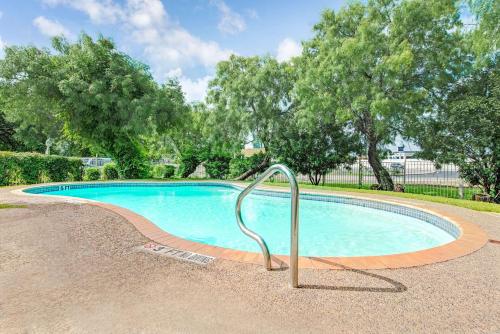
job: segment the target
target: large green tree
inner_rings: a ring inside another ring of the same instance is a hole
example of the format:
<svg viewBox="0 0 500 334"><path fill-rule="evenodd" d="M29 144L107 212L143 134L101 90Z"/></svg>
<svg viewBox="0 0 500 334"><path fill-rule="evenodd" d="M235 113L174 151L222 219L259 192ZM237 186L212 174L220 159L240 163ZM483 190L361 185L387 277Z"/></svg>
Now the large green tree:
<svg viewBox="0 0 500 334"><path fill-rule="evenodd" d="M94 41L90 36L83 34L76 43L69 43L61 38L54 38L53 43L54 53L32 47L15 47L5 49L5 59L0 62L0 73L5 90L16 93L8 98L8 104L16 105L15 112L24 113L33 117L49 117L53 120L46 122L55 126L59 122L63 123L64 129L69 135L110 155L116 161L121 172L125 177L134 178L143 176L145 172L145 150L141 142L141 135L146 134L153 130L164 131L174 120L177 109L183 105L183 99L179 98L180 87L174 83L159 86L153 79L147 67L119 51L109 39L101 37ZM26 99L22 94L29 93L29 107L21 107Z"/></svg>
<svg viewBox="0 0 500 334"><path fill-rule="evenodd" d="M435 111L425 119L416 138L418 143L422 148L421 156L435 161L439 163L453 163L459 166L460 175L471 184L481 186L484 192L492 196L498 203L500 200L500 69L496 61L487 68L478 69L473 73L457 82L447 98L446 107Z"/></svg>
<svg viewBox="0 0 500 334"><path fill-rule="evenodd" d="M292 107L291 93L294 82L294 70L287 64L278 62L270 57L242 57L232 55L229 60L220 62L217 66L215 78L209 83L208 101L212 108L212 122L220 130L218 135L234 141L239 148L248 140L257 140L262 143L265 149L269 150L273 137L279 130L281 119L289 113Z"/></svg>
<svg viewBox="0 0 500 334"><path fill-rule="evenodd" d="M0 107L6 118L14 127L14 138L22 145L21 149L32 151L42 152L46 151L46 141L55 141L63 137L63 123L58 115L59 104L56 73L58 73L55 62L49 51L31 46L26 47L10 46L5 49L5 58L0 62Z"/></svg>
<svg viewBox="0 0 500 334"><path fill-rule="evenodd" d="M303 56L308 63L306 73L302 76L300 85L308 87L317 93L317 102L327 106L332 114L349 121L353 129L362 135L367 147L368 160L382 189L393 190L393 182L388 172L381 163L380 152L402 129L403 120L411 115L419 115L436 106L447 86L460 70L461 56L457 46L461 38L458 10L454 1L442 0L431 1L419 0L404 1L390 0L369 0L365 2L355 2L337 12L328 10L323 13L321 20L314 28L315 34L313 39L305 43Z"/></svg>

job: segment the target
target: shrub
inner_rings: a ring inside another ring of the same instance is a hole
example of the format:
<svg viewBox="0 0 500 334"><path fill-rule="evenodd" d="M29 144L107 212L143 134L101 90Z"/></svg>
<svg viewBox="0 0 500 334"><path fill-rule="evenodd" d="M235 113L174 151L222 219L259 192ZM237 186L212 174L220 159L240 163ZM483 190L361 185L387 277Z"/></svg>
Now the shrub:
<svg viewBox="0 0 500 334"><path fill-rule="evenodd" d="M112 180L117 179L119 178L119 174L118 169L115 163L109 163L103 166L103 178L106 180Z"/></svg>
<svg viewBox="0 0 500 334"><path fill-rule="evenodd" d="M210 178L222 179L226 178L229 173L229 165L231 158L223 153L216 153L214 154L210 154L208 158L204 164L206 171Z"/></svg>
<svg viewBox="0 0 500 334"><path fill-rule="evenodd" d="M101 175L100 169L95 167L89 167L91 168L86 168L84 172L84 180L87 181L95 181L100 179Z"/></svg>
<svg viewBox="0 0 500 334"><path fill-rule="evenodd" d="M0 185L32 184L46 182L77 181L82 180L83 164L80 158L71 158L53 155L47 155L35 153L0 152Z"/></svg>
<svg viewBox="0 0 500 334"><path fill-rule="evenodd" d="M164 178L172 178L174 176L175 172L175 167L171 165L165 165Z"/></svg>
<svg viewBox="0 0 500 334"><path fill-rule="evenodd" d="M111 156L116 163L121 176L126 179L141 179L150 177L150 173L151 167L148 162L145 153L139 144L135 143L116 143L115 152L116 155Z"/></svg>
<svg viewBox="0 0 500 334"><path fill-rule="evenodd" d="M195 153L191 152L187 152L182 155L181 159L178 173L180 177L185 178L186 178L195 171L197 167L200 163L201 162L199 156Z"/></svg>
<svg viewBox="0 0 500 334"><path fill-rule="evenodd" d="M251 168L250 164L250 160L242 155L238 155L230 161L229 166L229 174L231 178L235 178L239 176Z"/></svg>
<svg viewBox="0 0 500 334"><path fill-rule="evenodd" d="M151 176L156 179L157 178L163 178L164 172L165 170L164 165L154 165L151 172Z"/></svg>
<svg viewBox="0 0 500 334"><path fill-rule="evenodd" d="M247 157L239 155L232 159L231 160L229 166L229 175L231 178L235 178L250 170L255 168L259 166L263 161L266 157L264 153L260 153ZM268 164L262 168L267 168L269 164Z"/></svg>
<svg viewBox="0 0 500 334"><path fill-rule="evenodd" d="M155 165L152 170L152 177L161 179L164 178L170 178L174 176L175 172L175 167L170 165Z"/></svg>

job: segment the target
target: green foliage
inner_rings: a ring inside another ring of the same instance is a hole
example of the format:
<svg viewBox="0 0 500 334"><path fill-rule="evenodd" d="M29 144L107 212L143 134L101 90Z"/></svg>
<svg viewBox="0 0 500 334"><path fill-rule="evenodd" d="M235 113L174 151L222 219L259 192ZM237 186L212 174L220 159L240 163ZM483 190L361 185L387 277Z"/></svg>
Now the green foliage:
<svg viewBox="0 0 500 334"><path fill-rule="evenodd" d="M164 178L165 169L165 165L154 165L151 172L151 176L154 178L159 179Z"/></svg>
<svg viewBox="0 0 500 334"><path fill-rule="evenodd" d="M468 38L472 50L477 58L477 62L476 63L478 68L484 66L498 58L500 54L499 48L500 30L500 2L496 0L467 0L471 13L473 13L475 17L475 28L470 31Z"/></svg>
<svg viewBox="0 0 500 334"><path fill-rule="evenodd" d="M3 103L10 115L20 114L18 119L35 120L38 125L52 126L39 130L45 137L55 138L63 132L87 145L97 148L113 158L116 162L121 174L126 178L139 178L147 175L146 152L141 141L141 136L155 131L160 132L164 131L175 121L177 109L184 107L184 100L179 84L173 81L161 86L155 83L147 67L118 51L110 40L102 37L94 41L90 36L83 34L76 43L71 44L60 38L55 38L52 43L56 53L31 47L8 47L5 52L5 59L0 61L0 91Z"/></svg>
<svg viewBox="0 0 500 334"><path fill-rule="evenodd" d="M8 204L0 203L0 209L4 209L19 208L25 208L28 206L24 205Z"/></svg>
<svg viewBox="0 0 500 334"><path fill-rule="evenodd" d="M58 73L57 66L48 50L30 46L26 47L10 46L5 48L5 57L0 62L0 108L5 114L7 120L16 127L14 138L22 144L26 150L45 152L45 143L48 138L56 138L62 135L63 129L63 123L58 114L59 104L57 100L57 80Z"/></svg>
<svg viewBox="0 0 500 334"><path fill-rule="evenodd" d="M162 179L172 178L175 174L175 167L170 165L155 165L152 170L152 176L153 178Z"/></svg>
<svg viewBox="0 0 500 334"><path fill-rule="evenodd" d="M193 173L201 162L200 155L196 152L192 151L188 151L184 152L182 156L181 156L179 169L178 173L180 177L185 178L186 178Z"/></svg>
<svg viewBox="0 0 500 334"><path fill-rule="evenodd" d="M13 150L19 145L14 137L15 133L15 129L13 124L5 119L4 113L0 112L0 150Z"/></svg>
<svg viewBox="0 0 500 334"><path fill-rule="evenodd" d="M442 0L430 1L423 0L405 1L379 1L355 2L336 12L328 10L324 12L320 21L315 27L315 37L304 44L303 68L298 85L298 93L316 97L308 99L313 106L338 119L349 121L353 129L362 136L367 146L368 158L378 182L383 188L392 190L393 184L391 177L381 164L379 153L383 146L393 141L396 135L402 131L404 121L411 116L422 115L439 105L449 83L453 82L465 63L460 47L461 39L458 9L453 1Z"/></svg>
<svg viewBox="0 0 500 334"><path fill-rule="evenodd" d="M36 153L24 153L0 152L0 185L31 184L45 182L77 181L82 179L83 165L82 161L77 158L72 158L50 155L44 155Z"/></svg>
<svg viewBox="0 0 500 334"><path fill-rule="evenodd" d="M346 163L351 163L355 158L354 152L359 150L359 139L354 135L344 132L342 125L336 124L332 119L318 120L313 124L302 124L294 119L290 119L281 135L276 140L274 144L276 146L273 150L276 154L277 159L285 164L297 173L308 175L309 179L312 184L318 185L323 177L329 170L334 169L340 165Z"/></svg>
<svg viewBox="0 0 500 334"><path fill-rule="evenodd" d="M207 119L210 113L203 102L192 105L179 115L179 121L177 126L169 131L167 136L163 137L165 144L162 146L168 146L177 159L180 164L178 171L178 175L182 177L187 177L195 171L197 166L203 161L206 154L210 149L213 140L211 130L211 126L207 125Z"/></svg>
<svg viewBox="0 0 500 334"><path fill-rule="evenodd" d="M495 62L490 68L477 70L470 76L457 83L447 99L447 107L439 110L422 121L416 140L423 150L420 155L426 158L434 160L439 163L453 163L459 166L461 176L473 185L480 185L485 193L490 195L500 202L500 130L500 72L499 65Z"/></svg>
<svg viewBox="0 0 500 334"><path fill-rule="evenodd" d="M262 163L266 157L264 153L259 153L253 155L249 157L246 157L240 154L230 160L229 167L229 177L234 178L239 176L248 171L258 167ZM264 168L268 167L267 164Z"/></svg>
<svg viewBox="0 0 500 334"><path fill-rule="evenodd" d="M119 178L119 172L117 167L115 163L108 163L103 166L102 175L103 173L103 178L106 180L114 180Z"/></svg>
<svg viewBox="0 0 500 334"><path fill-rule="evenodd" d="M219 179L224 179L228 176L229 172L229 165L231 158L230 156L223 152L210 153L203 165L204 165L206 171L210 178Z"/></svg>
<svg viewBox="0 0 500 334"><path fill-rule="evenodd" d="M163 176L165 178L172 178L175 174L175 167L171 165L167 165L166 164L165 169Z"/></svg>
<svg viewBox="0 0 500 334"><path fill-rule="evenodd" d="M218 138L233 145L231 149L236 151L240 150L250 134L253 136L252 140L259 140L267 150L273 137L279 130L280 120L286 117L287 112L292 108L291 93L293 86L295 73L289 64L277 62L273 57L242 57L232 55L229 60L218 63L214 80L210 81L207 101L213 106L213 112L210 119L210 123L216 132Z"/></svg>
<svg viewBox="0 0 500 334"><path fill-rule="evenodd" d="M90 168L86 168L84 172L84 178L83 176L84 181L96 181L100 179L101 177L101 171L99 168L93 167L88 167Z"/></svg>

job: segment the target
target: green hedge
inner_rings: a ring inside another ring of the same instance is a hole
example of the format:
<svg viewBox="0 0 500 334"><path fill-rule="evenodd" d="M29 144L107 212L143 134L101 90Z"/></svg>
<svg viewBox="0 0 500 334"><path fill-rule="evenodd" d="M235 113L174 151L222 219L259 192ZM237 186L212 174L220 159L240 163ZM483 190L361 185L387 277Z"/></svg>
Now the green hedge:
<svg viewBox="0 0 500 334"><path fill-rule="evenodd" d="M71 158L53 155L45 155L37 153L28 153L0 152L0 185L7 185L30 184L49 182L74 181L78 181L82 180L83 166L81 159L77 158Z"/></svg>
<svg viewBox="0 0 500 334"><path fill-rule="evenodd" d="M119 178L119 172L117 167L115 163L108 163L104 165L102 173L104 175L102 175L105 180L114 180Z"/></svg>
<svg viewBox="0 0 500 334"><path fill-rule="evenodd" d="M209 177L216 179L225 179L229 173L229 165L231 157L223 153L218 153L218 152L209 155L207 159L203 164Z"/></svg>
<svg viewBox="0 0 500 334"><path fill-rule="evenodd" d="M153 178L158 179L172 178L174 176L175 172L175 167L170 165L155 165L152 169L151 174Z"/></svg>
<svg viewBox="0 0 500 334"><path fill-rule="evenodd" d="M96 181L100 179L101 177L101 172L99 168L95 167L88 167L90 168L86 168L84 172L83 179L85 181Z"/></svg>

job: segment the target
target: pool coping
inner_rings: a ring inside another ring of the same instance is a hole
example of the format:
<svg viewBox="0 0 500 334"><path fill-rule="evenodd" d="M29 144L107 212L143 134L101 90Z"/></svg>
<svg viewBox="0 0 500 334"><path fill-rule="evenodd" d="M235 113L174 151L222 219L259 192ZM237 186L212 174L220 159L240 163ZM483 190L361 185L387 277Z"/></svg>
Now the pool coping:
<svg viewBox="0 0 500 334"><path fill-rule="evenodd" d="M361 196L341 195L326 190L318 191L308 189L304 191L300 191L301 195L328 195L345 197L406 207L429 213L453 223L461 231L460 235L455 241L436 247L414 252L389 255L346 257L317 257L299 256L299 268L323 269L392 269L414 267L447 261L467 255L481 249L488 241L488 237L484 231L474 224L466 221L459 216L452 216L437 209L430 210L422 204L416 203L411 205L383 199L375 199ZM67 202L85 203L111 211L119 215L135 226L137 230L149 239L161 245L207 255L226 260L252 264L263 264L264 260L261 253L249 252L209 245L180 238L161 229L145 217L125 208L110 204L86 199L64 196L27 193L23 191L34 187L58 185L84 184L84 182L67 182L63 183L57 183L33 185L11 191L17 195L32 196L40 196L63 199ZM242 189L247 185L243 183L233 182L196 180L190 181L115 181L119 183L206 183L229 185ZM283 255L271 255L273 268L288 268L289 256ZM263 185L256 189L278 192L287 192L287 188L270 187ZM108 184L113 182L88 182Z"/></svg>

